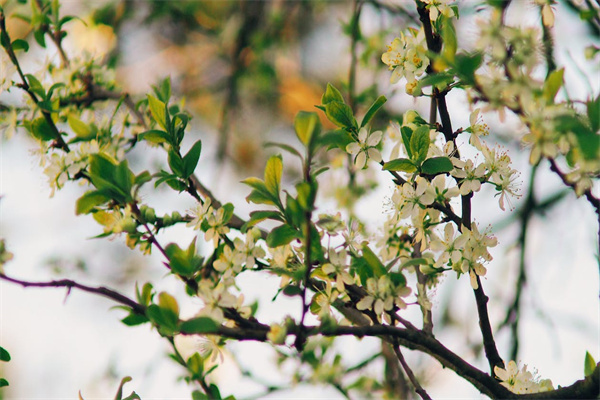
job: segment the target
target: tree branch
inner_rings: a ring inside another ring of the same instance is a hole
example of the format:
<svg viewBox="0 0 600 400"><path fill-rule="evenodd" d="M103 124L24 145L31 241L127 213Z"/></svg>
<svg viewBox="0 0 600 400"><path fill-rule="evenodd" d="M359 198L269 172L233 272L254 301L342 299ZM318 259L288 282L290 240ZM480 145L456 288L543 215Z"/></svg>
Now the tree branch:
<svg viewBox="0 0 600 400"><path fill-rule="evenodd" d="M68 288L68 294L72 288L74 288L105 297L131 308L137 314L145 315L145 307L131 299L111 289L104 287L93 287L80 284L72 280L65 279L61 280L56 280L44 282L36 282L20 280L15 278L12 278L0 272L0 279L20 285L26 288L28 287L51 288L65 287Z"/></svg>

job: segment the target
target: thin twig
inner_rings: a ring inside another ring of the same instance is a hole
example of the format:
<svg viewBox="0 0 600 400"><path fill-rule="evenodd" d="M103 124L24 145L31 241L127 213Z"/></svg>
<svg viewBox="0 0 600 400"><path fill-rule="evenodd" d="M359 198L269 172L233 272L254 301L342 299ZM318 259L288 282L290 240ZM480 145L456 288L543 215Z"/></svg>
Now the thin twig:
<svg viewBox="0 0 600 400"><path fill-rule="evenodd" d="M115 291L115 290L104 287L93 287L84 285L68 279L48 281L42 282L26 281L10 277L0 272L0 279L20 285L24 287L52 288L65 287L70 291L73 288L105 297L131 308L137 314L145 315L145 307L131 299Z"/></svg>
<svg viewBox="0 0 600 400"><path fill-rule="evenodd" d="M431 400L431 398L428 394L423 388L418 381L416 377L411 369L406 362L400 350L399 346L393 346L396 355L414 388L416 393L424 400Z"/></svg>

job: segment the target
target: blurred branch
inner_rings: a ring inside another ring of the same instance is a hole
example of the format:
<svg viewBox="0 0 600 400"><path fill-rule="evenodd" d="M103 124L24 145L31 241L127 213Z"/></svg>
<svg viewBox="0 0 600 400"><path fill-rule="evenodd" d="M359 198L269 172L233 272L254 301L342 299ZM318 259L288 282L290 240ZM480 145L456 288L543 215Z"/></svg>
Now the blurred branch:
<svg viewBox="0 0 600 400"><path fill-rule="evenodd" d="M250 45L250 41L255 30L260 26L266 5L269 1L258 1L256 2L241 2L240 4L243 17L242 25L237 34L235 44L231 55L232 63L231 70L226 89L225 100L221 110L221 118L219 130L219 139L217 151L217 160L223 161L226 155L230 132L230 111L235 110L239 103L238 88L238 81L245 67L244 50Z"/></svg>
<svg viewBox="0 0 600 400"><path fill-rule="evenodd" d="M413 385L417 394L424 400L431 400L431 397L427 393L422 387L418 381L416 377L406 362L403 355L400 350L399 346L393 346L394 351L396 355L408 377L410 381Z"/></svg>
<svg viewBox="0 0 600 400"><path fill-rule="evenodd" d="M539 163L532 167L527 196L524 205L519 212L520 232L518 240L519 252L519 270L513 300L507 311L504 321L499 325L498 330L506 326L510 326L511 334L510 338L511 342L510 359L516 361L519 348L519 335L518 331L520 319L521 298L527 282L527 265L525 260L527 244L527 233L529 224L538 207L534 192L536 175Z"/></svg>

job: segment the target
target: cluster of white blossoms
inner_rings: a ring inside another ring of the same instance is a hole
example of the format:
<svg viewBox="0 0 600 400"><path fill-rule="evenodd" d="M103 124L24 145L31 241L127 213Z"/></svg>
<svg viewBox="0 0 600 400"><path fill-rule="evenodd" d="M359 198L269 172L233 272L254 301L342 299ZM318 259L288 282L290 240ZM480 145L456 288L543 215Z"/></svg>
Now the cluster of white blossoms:
<svg viewBox="0 0 600 400"><path fill-rule="evenodd" d="M406 89L407 94L411 94L417 83L417 78L424 74L431 61L427 55L427 47L423 28L421 27L420 31L409 27L407 36L402 32L400 38L395 38L388 47L388 51L382 55L382 61L393 71L390 79L391 83L396 83L403 77L407 80Z"/></svg>
<svg viewBox="0 0 600 400"><path fill-rule="evenodd" d="M347 152L355 157L354 162L357 169L363 169L369 159L371 159L376 162L381 162L382 157L377 147L381 140L383 135L382 131L378 131L370 133L368 132L367 128L363 127L358 131L358 141L354 141L348 144L346 148Z"/></svg>
<svg viewBox="0 0 600 400"><path fill-rule="evenodd" d="M204 230L204 239L206 242L213 240L215 246L218 242L219 238L228 233L229 229L225 221L225 209L222 207L215 210L212 206L210 199L206 199L203 204L197 204L194 209L190 210L190 214L192 218L190 222L188 222L187 226L192 226L194 230Z"/></svg>
<svg viewBox="0 0 600 400"><path fill-rule="evenodd" d="M441 15L447 18L451 18L455 16L454 9L453 11L452 7L448 4L453 2L453 0L422 0L422 2L426 4L426 7L429 11L429 16L431 21L435 21Z"/></svg>
<svg viewBox="0 0 600 400"><path fill-rule="evenodd" d="M408 306L402 298L410 295L413 291L404 284L395 284L392 280L389 275L383 275L378 278L375 277L367 279L366 288L368 294L359 301L356 306L358 310L373 310L380 321L382 317L389 323L391 323L390 316L383 311L392 311L396 306L400 309L404 309Z"/></svg>
<svg viewBox="0 0 600 400"><path fill-rule="evenodd" d="M256 241L260 238L260 231L256 228L252 228L246 233L245 240L236 237L233 242L234 247L226 245L218 259L213 264L214 269L221 273L220 279L228 281L231 280L242 271L242 268L250 269L255 266L256 259L265 257L266 253L264 249L256 245Z"/></svg>
<svg viewBox="0 0 600 400"><path fill-rule="evenodd" d="M500 368L496 366L494 372L498 378L502 381L501 384L513 393L520 394L536 393L554 390L551 380L547 379L540 379L535 372L533 373L527 370L527 365L524 365L520 370L514 360L510 360L505 369Z"/></svg>

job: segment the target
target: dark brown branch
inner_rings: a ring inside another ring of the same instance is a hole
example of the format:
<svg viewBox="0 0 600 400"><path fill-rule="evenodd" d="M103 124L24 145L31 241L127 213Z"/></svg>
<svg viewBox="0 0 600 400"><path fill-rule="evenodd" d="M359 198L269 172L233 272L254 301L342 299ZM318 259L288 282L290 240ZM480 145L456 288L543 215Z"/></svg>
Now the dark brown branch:
<svg viewBox="0 0 600 400"><path fill-rule="evenodd" d="M445 367L451 369L478 389L481 393L492 398L554 399L575 398L585 399L594 398L600 394L600 362L591 375L569 386L547 392L523 395L518 395L511 392L503 386L494 378L471 365L434 338L421 331L417 331L385 325L372 325L357 327L352 326L322 327L305 327L305 335L310 336L320 335L329 336L352 336L359 337L372 336L381 337L391 342L396 339L398 344L406 348L423 352L438 360ZM243 329L220 326L217 333L222 336L239 340L266 341L268 331L260 329ZM297 335L297 327L291 327L287 334Z"/></svg>
<svg viewBox="0 0 600 400"><path fill-rule="evenodd" d="M67 287L69 292L73 288L105 297L131 308L137 314L145 315L145 307L131 299L111 289L104 287L93 287L80 284L72 280L67 279L42 282L34 282L21 280L9 277L1 272L0 275L0 279L20 285L24 287L52 288Z"/></svg>
<svg viewBox="0 0 600 400"><path fill-rule="evenodd" d="M428 394L423 388L418 381L416 377L404 358L398 345L393 347L393 348L396 355L407 375L410 381L413 385L417 394L424 400L431 400L431 398Z"/></svg>

